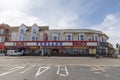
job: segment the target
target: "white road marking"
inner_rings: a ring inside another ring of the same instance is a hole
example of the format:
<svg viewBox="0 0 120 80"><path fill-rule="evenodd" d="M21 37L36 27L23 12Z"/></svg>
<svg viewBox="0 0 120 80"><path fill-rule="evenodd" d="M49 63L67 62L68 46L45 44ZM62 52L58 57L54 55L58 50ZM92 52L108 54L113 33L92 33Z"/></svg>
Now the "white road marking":
<svg viewBox="0 0 120 80"><path fill-rule="evenodd" d="M22 74L26 72L32 68L36 66L37 65L32 65L32 66L21 72L20 73Z"/></svg>
<svg viewBox="0 0 120 80"><path fill-rule="evenodd" d="M36 77L40 75L50 68L51 67L40 67L37 72L35 76ZM43 70L41 72L41 69L45 69Z"/></svg>
<svg viewBox="0 0 120 80"><path fill-rule="evenodd" d="M60 66L58 65L57 73L55 74L59 74L59 72Z"/></svg>
<svg viewBox="0 0 120 80"><path fill-rule="evenodd" d="M92 66L91 69L88 69L94 72L96 74L101 74L102 72L106 72L105 68L106 69L110 68L109 67L97 66Z"/></svg>
<svg viewBox="0 0 120 80"><path fill-rule="evenodd" d="M66 76L67 75L61 74L58 75L62 76Z"/></svg>
<svg viewBox="0 0 120 80"><path fill-rule="evenodd" d="M70 75L68 73L68 70L66 66L65 67L66 75Z"/></svg>
<svg viewBox="0 0 120 80"><path fill-rule="evenodd" d="M21 66L16 66L18 67L15 67L9 70L8 71L1 74L0 73L0 77L5 75L19 70L25 68Z"/></svg>
<svg viewBox="0 0 120 80"><path fill-rule="evenodd" d="M62 67L58 65L57 73L55 73L61 76L68 76L69 75L68 72L67 67L65 65L63 70L63 68L60 68ZM64 73L66 74L61 74L60 72L61 70L66 72Z"/></svg>
<svg viewBox="0 0 120 80"><path fill-rule="evenodd" d="M98 70L101 70L102 72L106 72L106 71L104 67L101 67L97 66Z"/></svg>

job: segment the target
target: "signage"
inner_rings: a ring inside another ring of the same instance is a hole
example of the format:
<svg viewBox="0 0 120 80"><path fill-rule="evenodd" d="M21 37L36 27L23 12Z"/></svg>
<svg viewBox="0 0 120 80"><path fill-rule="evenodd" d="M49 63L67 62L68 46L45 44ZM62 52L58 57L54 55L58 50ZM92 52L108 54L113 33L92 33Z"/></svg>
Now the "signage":
<svg viewBox="0 0 120 80"><path fill-rule="evenodd" d="M36 45L39 46L62 46L62 42L37 42Z"/></svg>
<svg viewBox="0 0 120 80"><path fill-rule="evenodd" d="M87 43L83 41L73 41L73 46L87 46Z"/></svg>
<svg viewBox="0 0 120 80"><path fill-rule="evenodd" d="M29 48L35 49L39 47L36 46L30 46Z"/></svg>
<svg viewBox="0 0 120 80"><path fill-rule="evenodd" d="M0 49L4 49L4 44L0 44Z"/></svg>
<svg viewBox="0 0 120 80"><path fill-rule="evenodd" d="M97 46L97 42L87 42L87 46Z"/></svg>
<svg viewBox="0 0 120 80"><path fill-rule="evenodd" d="M19 47L23 47L24 46L24 42L16 42L16 46Z"/></svg>

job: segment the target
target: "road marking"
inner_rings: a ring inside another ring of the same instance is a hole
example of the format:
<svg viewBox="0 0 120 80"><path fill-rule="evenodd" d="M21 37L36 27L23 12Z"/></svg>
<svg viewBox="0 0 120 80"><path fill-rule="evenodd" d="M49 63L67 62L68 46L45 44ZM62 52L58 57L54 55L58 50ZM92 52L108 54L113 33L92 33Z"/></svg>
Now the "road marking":
<svg viewBox="0 0 120 80"><path fill-rule="evenodd" d="M59 72L60 66L58 65L57 73L55 74L59 74Z"/></svg>
<svg viewBox="0 0 120 80"><path fill-rule="evenodd" d="M67 75L61 74L58 75L62 76L66 76Z"/></svg>
<svg viewBox="0 0 120 80"><path fill-rule="evenodd" d="M18 67L15 67L9 70L8 71L1 74L0 73L0 77L5 75L19 70L25 68L21 66L16 66Z"/></svg>
<svg viewBox="0 0 120 80"><path fill-rule="evenodd" d="M66 66L65 67L66 75L70 75L68 73L68 70Z"/></svg>
<svg viewBox="0 0 120 80"><path fill-rule="evenodd" d="M37 65L32 65L32 66L21 72L20 73L22 74L26 72L32 68L36 66Z"/></svg>
<svg viewBox="0 0 120 80"><path fill-rule="evenodd" d="M57 73L55 73L61 76L68 76L68 74L69 76L68 71L66 66L63 66L64 68L65 69L61 68L62 67L58 65ZM60 71L65 71L65 74L61 74Z"/></svg>
<svg viewBox="0 0 120 80"><path fill-rule="evenodd" d="M40 75L50 68L51 67L39 67L39 68L35 76L36 77ZM41 69L45 69L43 70L41 72Z"/></svg>
<svg viewBox="0 0 120 80"><path fill-rule="evenodd" d="M108 67L98 66L92 66L91 69L88 69L94 72L96 74L101 74L101 72L106 72L105 68L106 69L108 69Z"/></svg>

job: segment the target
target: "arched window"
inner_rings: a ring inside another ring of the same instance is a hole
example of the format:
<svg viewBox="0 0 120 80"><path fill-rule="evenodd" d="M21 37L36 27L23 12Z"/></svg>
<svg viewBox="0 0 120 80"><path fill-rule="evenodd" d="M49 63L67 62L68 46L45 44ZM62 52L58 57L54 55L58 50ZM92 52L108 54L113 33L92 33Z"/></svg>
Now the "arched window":
<svg viewBox="0 0 120 80"><path fill-rule="evenodd" d="M85 34L79 34L78 36L78 40L81 41L85 40Z"/></svg>
<svg viewBox="0 0 120 80"><path fill-rule="evenodd" d="M71 34L65 34L65 40L70 41L74 40L73 39L73 35Z"/></svg>
<svg viewBox="0 0 120 80"><path fill-rule="evenodd" d="M57 33L51 33L52 39L52 40L57 41L59 40L59 34Z"/></svg>
<svg viewBox="0 0 120 80"><path fill-rule="evenodd" d="M46 41L48 40L48 34L47 33L43 33L43 40Z"/></svg>

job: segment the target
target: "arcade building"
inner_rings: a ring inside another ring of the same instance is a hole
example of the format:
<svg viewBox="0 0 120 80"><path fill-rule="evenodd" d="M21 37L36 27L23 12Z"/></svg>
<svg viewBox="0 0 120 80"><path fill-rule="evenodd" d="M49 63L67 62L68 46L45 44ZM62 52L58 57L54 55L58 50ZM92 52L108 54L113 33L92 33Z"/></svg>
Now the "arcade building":
<svg viewBox="0 0 120 80"><path fill-rule="evenodd" d="M87 29L49 29L49 27L47 26L38 26L36 23L31 26L27 26L24 24L19 25L21 26L14 26L10 27L9 32L10 39L5 41L4 43L5 47L5 50L15 49L24 50L26 56L27 55L42 55L42 56L46 55L49 50L50 52L50 54L54 56L59 56L70 55L75 56L73 55L82 56L89 56L94 55L97 53L99 53L101 55L112 54L114 49L113 50L113 46L108 42L107 41L109 38L106 34L102 32L97 30Z"/></svg>

